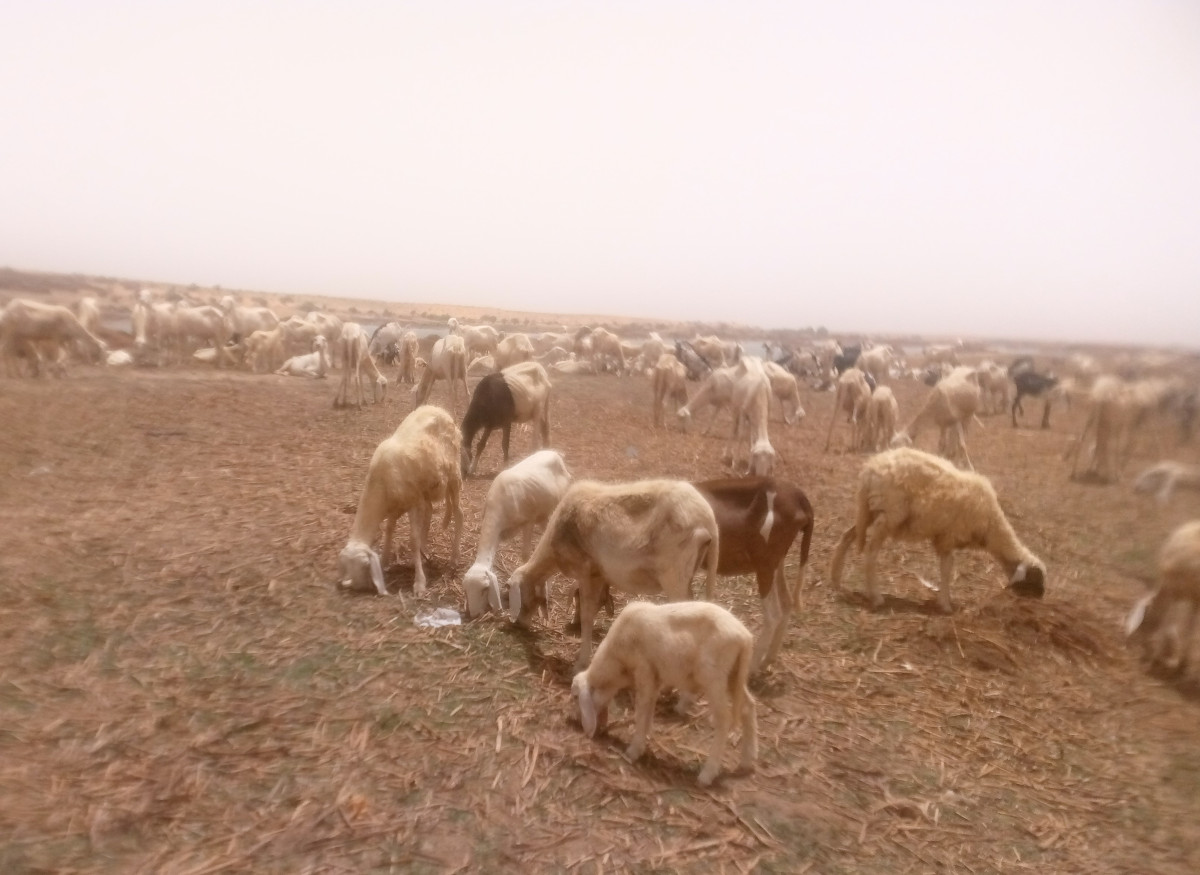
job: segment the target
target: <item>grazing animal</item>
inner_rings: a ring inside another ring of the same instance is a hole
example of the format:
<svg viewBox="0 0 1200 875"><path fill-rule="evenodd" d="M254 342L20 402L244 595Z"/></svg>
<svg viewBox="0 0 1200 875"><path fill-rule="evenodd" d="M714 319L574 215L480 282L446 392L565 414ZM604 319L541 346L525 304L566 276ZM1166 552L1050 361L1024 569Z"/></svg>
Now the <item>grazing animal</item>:
<svg viewBox="0 0 1200 875"><path fill-rule="evenodd" d="M462 471L464 475L473 473L476 464L493 430L501 428L504 465L508 464L511 426L515 423L531 422L540 440L539 449L549 444L549 406L551 385L546 370L538 362L522 362L497 373L485 375L475 387L462 422ZM473 447L475 435L482 429L482 434L477 447Z"/></svg>
<svg viewBox="0 0 1200 875"><path fill-rule="evenodd" d="M451 407L453 414L457 417L457 384L461 382L464 398L469 395L466 379L467 363L467 349L462 337L452 334L436 341L433 346L430 359L419 380L412 390L414 406L426 404L435 381L443 379L449 383L451 398Z"/></svg>
<svg viewBox="0 0 1200 875"><path fill-rule="evenodd" d="M1155 492L1158 503L1166 505L1169 501L1175 488L1179 486L1200 491L1200 465L1171 461L1162 461L1142 472L1135 481L1134 488L1136 492Z"/></svg>
<svg viewBox="0 0 1200 875"><path fill-rule="evenodd" d="M461 482L459 467L460 440L458 430L449 414L437 406L420 406L409 413L391 436L379 444L371 459L348 542L339 555L340 587L352 589L374 589L381 595L387 595L383 572L388 563L396 520L405 514L409 516L415 572L413 591L419 597L426 589L426 579L422 559L435 501L445 502L444 527L454 518L454 526L450 565L457 565L463 517L460 504ZM387 520L381 557L372 547L380 525Z"/></svg>
<svg viewBox="0 0 1200 875"><path fill-rule="evenodd" d="M658 357L652 371L653 413L653 423L656 428L662 427L664 423L663 407L666 402L671 401L677 409L688 404L686 387L687 369L673 354L663 352Z"/></svg>
<svg viewBox="0 0 1200 875"><path fill-rule="evenodd" d="M15 298L0 313L0 347L10 374L19 373L16 360L18 356L27 357L32 364L34 377L39 375L42 357L39 348L44 348L53 355L55 363L68 345L77 345L97 360L107 352L107 346L83 326L73 312L68 307Z"/></svg>
<svg viewBox="0 0 1200 875"><path fill-rule="evenodd" d="M1192 520L1181 525L1173 531L1161 548L1158 559L1158 585L1136 603L1126 622L1126 634L1142 639L1147 657L1155 664L1168 669L1183 672L1188 664L1200 601L1200 520Z"/></svg>
<svg viewBox="0 0 1200 875"><path fill-rule="evenodd" d="M938 452L953 461L962 463L965 468L973 470L966 446L966 428L977 412L981 398L978 375L972 368L961 367L955 369L932 388L921 408L905 428L893 437L891 443L892 447L911 446L924 428L933 424L939 431Z"/></svg>
<svg viewBox="0 0 1200 875"><path fill-rule="evenodd" d="M942 458L908 447L884 451L866 460L860 475L856 503L856 522L844 532L836 547L831 566L831 579L835 588L840 589L845 555L852 542L865 553L864 568L868 596L873 607L881 607L883 600L877 590L875 569L879 551L887 539L913 541L928 540L939 558L941 579L937 597L940 609L949 614L953 609L949 591L954 575L954 551L965 548L982 548L996 558L1007 574L1014 593L1041 598L1044 591L1045 565L1018 539L1002 509L990 481L982 475L958 469Z"/></svg>
<svg viewBox="0 0 1200 875"><path fill-rule="evenodd" d="M824 451L829 452L833 430L840 412L845 412L851 425L850 447L857 449L861 443L860 428L860 421L863 417L866 403L871 394L872 390L865 373L855 368L849 368L842 371L838 377L836 394Z"/></svg>
<svg viewBox="0 0 1200 875"><path fill-rule="evenodd" d="M590 738L607 725L607 706L622 689L633 688L635 705L634 732L625 755L635 762L644 752L658 695L664 687L677 689L684 695L702 695L707 699L713 720L714 738L708 759L697 777L700 786L709 786L719 773L731 730L735 725L741 728L741 768L753 769L757 754L756 704L747 687L753 641L750 631L725 608L705 602L658 604L634 600L618 615L588 668L574 675L571 692L577 702L584 731Z"/></svg>
<svg viewBox="0 0 1200 875"><path fill-rule="evenodd" d="M372 401L379 404L386 397L387 379L379 371L369 351L369 340L364 329L356 322L347 322L343 325L342 333L336 348L336 358L342 370L342 377L333 403L334 407L349 406L351 384L356 388L356 407L362 408L364 401L363 379L365 370L373 375L372 386Z"/></svg>
<svg viewBox="0 0 1200 875"><path fill-rule="evenodd" d="M1034 371L1032 359L1024 355L1018 358L1009 366L1008 374L1016 389L1011 408L1012 426L1017 427L1017 413L1025 414L1021 402L1023 397L1044 397L1043 414L1040 427L1048 430L1052 390L1059 384L1059 380L1051 374L1042 374Z"/></svg>

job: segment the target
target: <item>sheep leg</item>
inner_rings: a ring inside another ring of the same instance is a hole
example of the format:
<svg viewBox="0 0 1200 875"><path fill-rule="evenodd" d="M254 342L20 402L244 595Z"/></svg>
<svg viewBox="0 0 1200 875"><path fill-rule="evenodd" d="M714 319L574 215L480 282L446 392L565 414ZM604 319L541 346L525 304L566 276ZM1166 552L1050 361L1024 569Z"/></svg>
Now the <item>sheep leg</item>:
<svg viewBox="0 0 1200 875"><path fill-rule="evenodd" d="M659 692L657 681L652 668L644 662L635 669L633 678L635 706L634 723L634 732L626 751L626 757L632 761L639 759L644 752L651 726L655 707Z"/></svg>
<svg viewBox="0 0 1200 875"><path fill-rule="evenodd" d="M937 599L939 608L942 612L948 614L954 612L950 597L950 586L954 576L955 568L955 560L952 552L939 553L940 583Z"/></svg>
<svg viewBox="0 0 1200 875"><path fill-rule="evenodd" d="M474 473L477 463L483 452L489 438L494 429L489 426L484 429L477 447L471 457L471 463L468 473Z"/></svg>
<svg viewBox="0 0 1200 875"><path fill-rule="evenodd" d="M385 569L389 566L392 555L391 551L396 523L396 516L389 516L385 522L385 530L381 553L381 565Z"/></svg>
<svg viewBox="0 0 1200 875"><path fill-rule="evenodd" d="M1043 415L1041 425L1041 429L1050 429L1050 424L1049 420L1050 412L1050 406L1051 402L1048 397L1044 402Z"/></svg>
<svg viewBox="0 0 1200 875"><path fill-rule="evenodd" d="M753 663L755 672L774 662L781 650L795 605L795 601L787 586L783 571L783 564L781 560L780 566L775 570L773 591L777 609L777 620L765 656L764 662L760 665L757 660Z"/></svg>
<svg viewBox="0 0 1200 875"><path fill-rule="evenodd" d="M757 757L757 727L756 704L743 684L735 695L735 709L739 711L741 720L740 761L741 769L752 770Z"/></svg>
<svg viewBox="0 0 1200 875"><path fill-rule="evenodd" d="M719 683L707 691L714 732L714 738L709 757L698 777L698 781L701 786L709 786L720 771L732 723L731 704L725 684Z"/></svg>
<svg viewBox="0 0 1200 875"><path fill-rule="evenodd" d="M1187 667L1189 660L1197 617L1198 609L1197 603L1189 599L1184 606L1185 616L1179 620L1180 630L1175 642L1177 649L1173 663L1168 665L1171 669L1182 673Z"/></svg>
<svg viewBox="0 0 1200 875"><path fill-rule="evenodd" d="M885 517L880 516L868 527L866 542L864 564L864 575L866 579L866 587L871 606L876 609L882 606L884 600L877 591L876 566L878 554L887 536L887 529Z"/></svg>
<svg viewBox="0 0 1200 875"><path fill-rule="evenodd" d="M845 556L850 544L856 539L857 527L853 524L843 534L837 543L831 564L830 579L835 590L840 591L843 573Z"/></svg>
<svg viewBox="0 0 1200 875"><path fill-rule="evenodd" d="M428 532L430 514L426 503L418 501L409 511L409 518L413 553L414 573L413 594L420 597L426 589L426 577L423 566L422 552Z"/></svg>
<svg viewBox="0 0 1200 875"><path fill-rule="evenodd" d="M588 568L588 580L581 580L578 591L580 620L580 649L575 666L575 672L586 670L591 658L593 625L598 610L601 593L606 587L598 570Z"/></svg>
<svg viewBox="0 0 1200 875"><path fill-rule="evenodd" d="M502 440L503 462L505 469L508 465L510 456L510 447L511 423L506 423L502 428Z"/></svg>

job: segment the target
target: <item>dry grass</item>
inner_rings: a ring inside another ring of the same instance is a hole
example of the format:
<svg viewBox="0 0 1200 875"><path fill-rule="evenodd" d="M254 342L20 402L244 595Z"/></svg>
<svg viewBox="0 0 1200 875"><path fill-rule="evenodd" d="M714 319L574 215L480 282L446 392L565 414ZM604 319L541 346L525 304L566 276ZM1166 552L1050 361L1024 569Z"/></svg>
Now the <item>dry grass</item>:
<svg viewBox="0 0 1200 875"><path fill-rule="evenodd" d="M1120 486L1070 484L1058 456L1079 417L1059 418L1053 431L1013 430L996 417L969 437L972 459L993 478L1019 533L1051 569L1045 602L1014 600L989 558L963 555L953 617L937 616L916 576L934 577L935 561L922 547L889 546L880 565L886 609L864 609L859 564L851 558L846 596L836 597L824 582L832 544L849 521L858 456L819 453L831 396L806 397L809 419L795 430L772 425L783 474L806 488L818 517L805 601L776 669L757 681L761 756L756 774L725 774L709 792L694 783L710 734L706 716L680 721L663 701L646 757L634 766L621 758L630 716L618 710L607 738L585 739L571 710L568 683L578 640L564 634L565 607L528 635L495 618L432 633L412 626L420 602L338 594L330 583L370 454L410 407L399 391L378 409L333 411L333 383L194 370L116 373L80 368L66 381L0 380L0 594L0 872L214 872L683 871L706 872L1193 872L1200 868L1200 729L1194 685L1147 678L1121 640L1119 620L1169 528L1200 510L1195 494L1180 494L1166 510ZM551 435L577 476L622 479L659 475L699 478L720 474L718 439L650 430L648 385L635 379L557 378ZM447 570L448 538L438 530L431 547L433 603L460 605L487 478L466 483L467 534L460 568ZM720 598L755 629L761 619L748 579L725 581ZM410 587L406 545L389 582ZM902 409L912 410L924 387L898 386ZM480 465L488 477L500 464L493 445ZM501 555L506 571L517 562L512 544ZM528 449L528 435L514 434L514 453Z"/></svg>

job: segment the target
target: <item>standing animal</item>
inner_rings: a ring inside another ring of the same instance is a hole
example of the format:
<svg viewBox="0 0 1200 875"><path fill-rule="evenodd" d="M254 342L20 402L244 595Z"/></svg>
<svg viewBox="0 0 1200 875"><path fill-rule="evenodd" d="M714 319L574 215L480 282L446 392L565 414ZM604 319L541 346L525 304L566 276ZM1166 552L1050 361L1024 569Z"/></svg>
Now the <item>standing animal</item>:
<svg viewBox="0 0 1200 875"><path fill-rule="evenodd" d="M687 369L673 354L663 352L657 359L652 371L653 413L653 423L656 428L662 427L664 422L663 405L669 401L677 409L688 404L686 385Z"/></svg>
<svg viewBox="0 0 1200 875"><path fill-rule="evenodd" d="M618 375L624 374L626 367L625 356L618 336L602 327L598 327L590 333L591 347L591 360L598 374L612 369Z"/></svg>
<svg viewBox="0 0 1200 875"><path fill-rule="evenodd" d="M380 595L387 595L383 572L388 563L396 521L405 514L409 516L414 566L414 595L421 596L427 585L421 557L427 541L434 502L443 501L445 505L444 527L454 520L450 565L457 565L463 517L460 504L461 482L459 467L460 440L457 427L448 412L436 406L420 406L409 413L391 436L379 444L371 459L348 542L339 555L339 581L342 588L369 589L372 585ZM387 520L381 557L373 548L380 524Z"/></svg>
<svg viewBox="0 0 1200 875"><path fill-rule="evenodd" d="M1016 389L1011 408L1012 427L1017 427L1016 417L1018 412L1025 414L1020 400L1026 396L1045 398L1041 423L1042 429L1048 429L1051 399L1050 391L1058 385L1059 380L1051 374L1040 374L1033 369L1033 360L1026 356L1016 358L1009 367L1008 374Z"/></svg>
<svg viewBox="0 0 1200 875"><path fill-rule="evenodd" d="M864 553L864 572L868 596L873 607L881 607L883 600L877 590L875 570L879 551L887 539L910 541L928 540L940 560L940 583L937 598L940 609L949 614L953 609L949 590L954 576L954 551L965 548L982 548L992 555L1005 570L1013 590L1017 595L1041 597L1044 591L1046 565L1021 543L1000 506L991 482L982 475L958 469L944 459L906 446L879 453L866 461L860 474L856 502L856 522L844 532L835 549L831 567L831 582L840 591L845 555L852 542Z"/></svg>
<svg viewBox="0 0 1200 875"><path fill-rule="evenodd" d="M832 435L839 413L845 413L851 425L851 434L850 447L857 449L861 442L860 424L867 400L870 396L872 389L864 372L852 367L842 371L838 377L836 394L824 451L829 452Z"/></svg>
<svg viewBox="0 0 1200 875"><path fill-rule="evenodd" d="M494 358L495 362L495 369L499 371L516 364L533 360L535 353L533 345L528 336L522 332L506 336L498 342Z"/></svg>
<svg viewBox="0 0 1200 875"><path fill-rule="evenodd" d="M905 428L893 437L891 443L892 447L911 446L924 428L933 424L939 431L938 450L940 454L973 470L966 446L966 429L978 410L981 396L977 373L970 367L960 367L955 369L932 388L921 408Z"/></svg>
<svg viewBox="0 0 1200 875"><path fill-rule="evenodd" d="M361 408L364 402L364 392L363 387L364 369L372 375L372 401L379 404L386 397L387 379L379 371L369 351L369 340L362 326L354 322L347 322L343 324L342 333L335 351L335 357L342 369L342 377L333 403L335 407L349 406L351 386L355 386L357 407Z"/></svg>
<svg viewBox="0 0 1200 875"><path fill-rule="evenodd" d="M553 450L541 450L496 475L485 499L475 562L463 577L463 586L466 596L466 612L468 619L477 616L490 609L499 613L502 609L499 581L493 567L496 553L501 542L512 537L519 531L522 535L522 562L529 559L534 525L546 522L571 483L572 478L560 453Z"/></svg>
<svg viewBox="0 0 1200 875"><path fill-rule="evenodd" d="M485 375L475 387L462 422L462 474L472 474L493 430L502 428L502 444L504 464L508 464L511 426L515 423L531 422L540 440L539 449L549 444L549 408L551 384L545 368L538 362L522 362L497 373ZM482 435L477 447L473 447L475 435L482 429Z"/></svg>
<svg viewBox="0 0 1200 875"><path fill-rule="evenodd" d="M870 396L865 405L864 422L859 449L868 452L877 452L888 448L896 432L899 414L897 401L892 390L886 386L878 386Z"/></svg>
<svg viewBox="0 0 1200 875"><path fill-rule="evenodd" d="M753 638L744 625L725 608L705 602L658 604L634 600L618 615L588 668L574 675L571 692L577 703L584 731L590 738L607 725L607 706L622 689L634 689L634 732L625 755L635 762L644 752L658 696L663 687L676 688L684 695L704 695L712 713L714 739L709 755L697 778L700 786L709 786L719 773L731 730L735 725L741 728L740 756L742 769L752 769L757 756L756 704L747 687Z"/></svg>
<svg viewBox="0 0 1200 875"><path fill-rule="evenodd" d="M508 583L510 613L515 623L527 628L537 611L547 608L546 581L556 570L578 582L581 642L575 670L585 669L590 659L594 618L610 587L631 594L664 594L670 602L690 599L692 578L701 567L706 568L705 597L711 601L717 574L719 535L713 510L696 488L689 483L672 480L652 480L617 484L577 481L569 488L552 515L530 559L514 571Z"/></svg>
<svg viewBox="0 0 1200 875"><path fill-rule="evenodd" d="M788 425L795 424L806 415L800 399L799 386L796 376L780 365L772 361L765 361L762 366L770 382L772 395L779 401L784 423Z"/></svg>
<svg viewBox="0 0 1200 875"><path fill-rule="evenodd" d="M760 671L772 663L780 652L792 612L799 603L814 527L813 511L807 496L797 486L768 477L707 480L693 484L713 509L719 534L718 575L755 574L764 617L763 629L754 652L752 671ZM791 589L787 586L784 569L786 557L798 533L802 533L799 568Z"/></svg>
<svg viewBox="0 0 1200 875"><path fill-rule="evenodd" d="M451 317L448 322L450 334L461 336L464 342L467 356L478 355L486 355L495 353L497 345L504 335L491 325L483 324L475 326L461 325L456 318Z"/></svg>
<svg viewBox="0 0 1200 875"><path fill-rule="evenodd" d="M895 364L896 358L894 350L888 345L880 345L861 352L853 365L870 376L878 384L886 382L890 375L890 369Z"/></svg>
<svg viewBox="0 0 1200 875"><path fill-rule="evenodd" d="M720 411L732 403L734 383L737 369L731 366L710 370L697 391L688 402L677 410L677 416L680 420L682 428L686 431L693 415L708 406L713 407L713 413L703 434L709 434Z"/></svg>
<svg viewBox="0 0 1200 875"><path fill-rule="evenodd" d="M425 404L436 381L442 378L448 382L451 396L451 407L453 414L457 417L457 384L461 382L464 398L470 394L466 383L467 359L467 349L462 337L452 334L436 341L433 346L429 362L412 391L414 406L419 406Z"/></svg>
<svg viewBox="0 0 1200 875"><path fill-rule="evenodd" d="M676 340L675 345L675 355L687 368L689 380L696 381L711 373L713 369L708 363L693 347L690 342Z"/></svg>
<svg viewBox="0 0 1200 875"><path fill-rule="evenodd" d="M1158 558L1158 585L1136 603L1126 622L1126 634L1143 639L1146 654L1153 664L1182 673L1188 664L1200 601L1200 520L1192 520L1181 525L1172 532L1160 550Z"/></svg>
<svg viewBox="0 0 1200 875"><path fill-rule="evenodd" d="M760 476L770 475L773 471L776 454L768 435L769 416L770 384L760 359L753 357L743 357L732 368L734 372L731 399L734 421L733 431L726 452L726 458L735 469L739 469L738 458L739 437L744 422L748 433L748 454L744 472Z"/></svg>
<svg viewBox="0 0 1200 875"><path fill-rule="evenodd" d="M0 347L10 374L18 373L17 357L27 357L32 364L34 377L40 374L41 351L45 350L56 362L67 346L76 345L97 360L107 352L107 346L81 324L73 312L68 307L15 298L0 313Z"/></svg>

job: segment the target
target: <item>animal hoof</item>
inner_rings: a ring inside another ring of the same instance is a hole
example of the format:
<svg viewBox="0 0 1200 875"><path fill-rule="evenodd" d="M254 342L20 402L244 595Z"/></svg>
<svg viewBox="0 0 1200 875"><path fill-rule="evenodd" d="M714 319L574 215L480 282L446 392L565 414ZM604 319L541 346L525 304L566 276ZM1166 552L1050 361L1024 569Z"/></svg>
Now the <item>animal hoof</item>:
<svg viewBox="0 0 1200 875"><path fill-rule="evenodd" d="M1044 583L1038 580L1030 580L1026 580L1013 583L1010 587L1015 595L1026 598L1034 598L1041 599L1044 595Z"/></svg>

